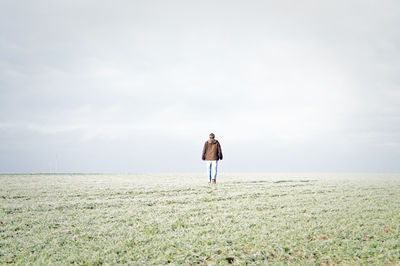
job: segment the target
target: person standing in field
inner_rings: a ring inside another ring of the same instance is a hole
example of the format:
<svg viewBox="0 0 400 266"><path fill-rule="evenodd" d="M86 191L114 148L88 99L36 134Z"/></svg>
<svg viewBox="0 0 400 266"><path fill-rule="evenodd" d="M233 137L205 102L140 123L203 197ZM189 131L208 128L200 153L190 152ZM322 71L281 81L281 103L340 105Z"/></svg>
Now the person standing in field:
<svg viewBox="0 0 400 266"><path fill-rule="evenodd" d="M209 182L213 184L217 184L216 183L218 160L222 160L223 158L221 147L220 143L215 138L215 136L212 132L209 136L209 140L206 141L203 148L202 155L202 160L206 162L207 171L207 175L209 178Z"/></svg>

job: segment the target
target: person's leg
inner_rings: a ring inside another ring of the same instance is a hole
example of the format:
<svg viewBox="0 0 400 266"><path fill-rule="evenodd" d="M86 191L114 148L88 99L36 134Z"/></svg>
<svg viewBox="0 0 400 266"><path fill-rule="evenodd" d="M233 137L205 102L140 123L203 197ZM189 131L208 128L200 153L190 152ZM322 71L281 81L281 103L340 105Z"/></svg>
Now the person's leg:
<svg viewBox="0 0 400 266"><path fill-rule="evenodd" d="M211 171L212 167L211 166L211 161L206 161L207 175L209 179L210 184L211 182L212 176Z"/></svg>
<svg viewBox="0 0 400 266"><path fill-rule="evenodd" d="M216 161L212 161L212 176L213 182L215 185L216 181L217 173L218 160L214 160Z"/></svg>

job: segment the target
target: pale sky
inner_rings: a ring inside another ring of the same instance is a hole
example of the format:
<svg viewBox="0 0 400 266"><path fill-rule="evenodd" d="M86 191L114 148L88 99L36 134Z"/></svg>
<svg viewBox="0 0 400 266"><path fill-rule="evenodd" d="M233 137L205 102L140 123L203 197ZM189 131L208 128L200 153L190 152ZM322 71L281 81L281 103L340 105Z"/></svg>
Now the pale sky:
<svg viewBox="0 0 400 266"><path fill-rule="evenodd" d="M0 172L200 172L206 170L200 152L211 131L221 143L224 158L218 172L400 172L400 1L394 1L168 1L28 1L0 0Z"/></svg>

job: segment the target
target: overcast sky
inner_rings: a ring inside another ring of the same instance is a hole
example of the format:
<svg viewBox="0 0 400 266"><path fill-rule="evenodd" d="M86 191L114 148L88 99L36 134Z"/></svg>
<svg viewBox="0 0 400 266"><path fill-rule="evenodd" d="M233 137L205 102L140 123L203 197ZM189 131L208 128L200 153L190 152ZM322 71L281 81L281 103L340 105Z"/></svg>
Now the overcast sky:
<svg viewBox="0 0 400 266"><path fill-rule="evenodd" d="M220 165L220 172L400 172L400 1L187 1L28 1L0 0L0 172L199 172L205 169L200 152L210 132L214 132L222 147L224 158Z"/></svg>

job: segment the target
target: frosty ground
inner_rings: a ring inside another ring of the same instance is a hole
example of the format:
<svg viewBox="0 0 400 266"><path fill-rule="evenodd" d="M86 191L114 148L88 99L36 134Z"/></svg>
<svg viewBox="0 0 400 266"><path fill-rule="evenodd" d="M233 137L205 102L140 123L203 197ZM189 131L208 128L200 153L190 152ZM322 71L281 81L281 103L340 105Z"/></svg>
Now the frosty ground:
<svg viewBox="0 0 400 266"><path fill-rule="evenodd" d="M250 174L219 174L217 185L209 185L204 174L66 174L0 175L0 263L33 264L169 264L246 264L287 263L300 264L359 263L396 264L400 263L400 174Z"/></svg>

